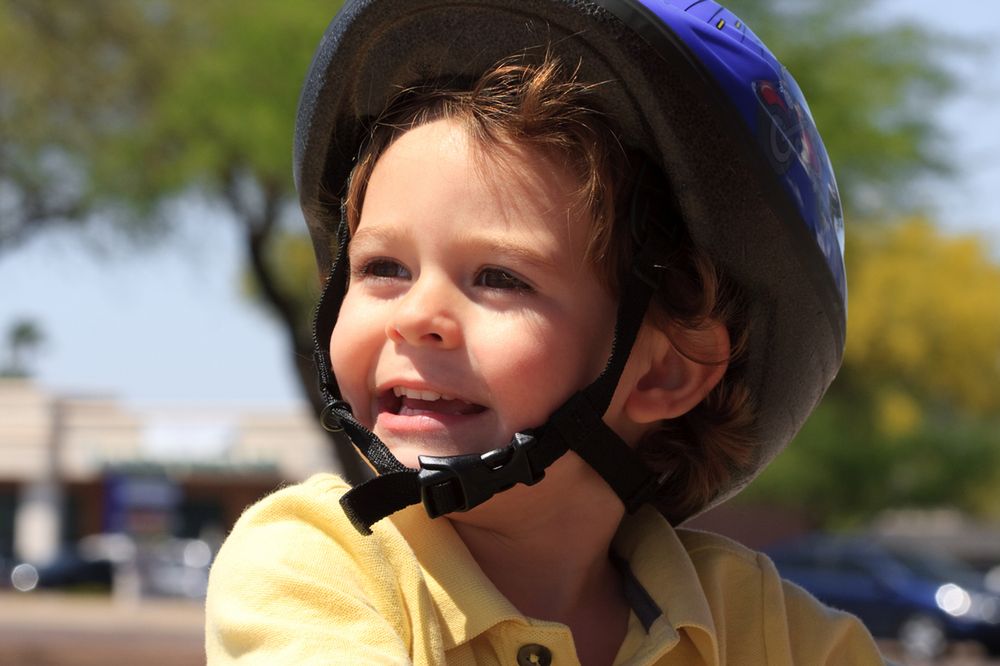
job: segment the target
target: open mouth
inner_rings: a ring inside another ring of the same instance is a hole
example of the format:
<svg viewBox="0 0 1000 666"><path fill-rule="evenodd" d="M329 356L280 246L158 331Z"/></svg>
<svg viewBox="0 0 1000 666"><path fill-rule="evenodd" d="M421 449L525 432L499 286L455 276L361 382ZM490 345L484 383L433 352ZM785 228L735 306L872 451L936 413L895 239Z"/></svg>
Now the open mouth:
<svg viewBox="0 0 1000 666"><path fill-rule="evenodd" d="M380 408L389 413L402 416L429 416L438 415L461 416L474 415L485 411L486 407L457 398L431 391L406 388L397 386L386 392L380 397Z"/></svg>

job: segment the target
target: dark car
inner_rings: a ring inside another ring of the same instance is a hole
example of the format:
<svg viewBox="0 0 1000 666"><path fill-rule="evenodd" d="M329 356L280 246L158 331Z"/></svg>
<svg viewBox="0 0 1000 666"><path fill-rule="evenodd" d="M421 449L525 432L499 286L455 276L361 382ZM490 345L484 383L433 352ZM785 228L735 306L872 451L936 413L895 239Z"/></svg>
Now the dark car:
<svg viewBox="0 0 1000 666"><path fill-rule="evenodd" d="M977 641L992 653L1000 653L1000 596L986 589L982 575L958 561L923 551L894 548L868 539L814 535L766 550L783 577L801 586L825 603L858 616L874 636L898 639L909 654L922 657L933 657L943 652L949 641Z"/></svg>
<svg viewBox="0 0 1000 666"><path fill-rule="evenodd" d="M23 563L13 568L10 574L10 581L16 589L25 592L44 588L80 591L110 593L113 579L113 563L105 559L92 559L84 558L76 550L64 550L59 553L55 559L41 566Z"/></svg>
<svg viewBox="0 0 1000 666"><path fill-rule="evenodd" d="M10 587L10 577L13 570L17 563L15 562L13 558L0 555L0 592Z"/></svg>

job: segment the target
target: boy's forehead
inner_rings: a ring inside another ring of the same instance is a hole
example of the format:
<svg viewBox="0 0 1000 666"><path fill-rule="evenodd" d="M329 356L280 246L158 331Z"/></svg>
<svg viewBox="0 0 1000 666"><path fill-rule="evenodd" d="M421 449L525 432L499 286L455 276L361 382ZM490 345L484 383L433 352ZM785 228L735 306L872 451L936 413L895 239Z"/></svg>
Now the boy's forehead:
<svg viewBox="0 0 1000 666"><path fill-rule="evenodd" d="M444 154L471 156L474 165L482 176L492 179L501 176L510 181L515 181L527 176L529 181L535 182L541 174L566 175L572 172L569 162L554 148L546 146L544 140L531 140L518 136L503 128L492 128L486 132L473 127L474 121L462 114L448 115L417 124L399 133L379 158L379 162L388 154L405 150L417 158L426 158L429 148Z"/></svg>
<svg viewBox="0 0 1000 666"><path fill-rule="evenodd" d="M354 253L386 246L418 245L433 238L449 246L484 256L492 256L545 270L576 270L585 263L592 227L588 213L575 205L576 180L556 163L542 159L527 150L506 151L503 156L472 151L470 143L434 141L444 133L463 130L441 125L420 127L408 131L377 160L361 203L360 217L351 244ZM446 239L434 234L442 229L449 229Z"/></svg>
<svg viewBox="0 0 1000 666"><path fill-rule="evenodd" d="M442 118L405 130L377 159L368 180L366 199L373 189L389 187L397 191L406 191L419 199L429 189L428 184L449 186L457 190L474 191L481 197L491 197L503 202L513 210L530 208L568 220L578 217L583 211L581 198L582 183L569 161L534 143L512 137L490 136L470 130L467 124L456 118ZM457 199L456 206L466 203Z"/></svg>

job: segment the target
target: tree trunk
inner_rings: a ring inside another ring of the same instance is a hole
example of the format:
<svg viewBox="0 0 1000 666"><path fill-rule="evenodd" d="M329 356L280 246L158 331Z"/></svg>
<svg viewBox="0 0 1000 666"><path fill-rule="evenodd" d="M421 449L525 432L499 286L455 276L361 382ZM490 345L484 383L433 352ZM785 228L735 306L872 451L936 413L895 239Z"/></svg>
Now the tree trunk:
<svg viewBox="0 0 1000 666"><path fill-rule="evenodd" d="M280 187L255 183L263 195L263 205L252 206L245 203L241 194L241 175L232 173L227 177L226 199L242 229L249 265L262 295L272 313L277 317L285 333L290 357L303 393L318 420L325 405L320 394L313 359L312 333L309 322L303 320L295 306L295 299L283 291L268 261L268 245L275 240L278 217L284 200ZM328 433L328 439L343 476L352 484L371 478L373 472L363 461L347 437L342 434Z"/></svg>

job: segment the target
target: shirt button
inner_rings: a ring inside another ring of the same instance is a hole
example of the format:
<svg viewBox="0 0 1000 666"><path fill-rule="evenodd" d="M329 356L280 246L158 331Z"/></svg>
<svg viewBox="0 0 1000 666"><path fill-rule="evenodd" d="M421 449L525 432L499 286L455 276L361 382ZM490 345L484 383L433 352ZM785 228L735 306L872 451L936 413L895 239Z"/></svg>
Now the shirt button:
<svg viewBox="0 0 1000 666"><path fill-rule="evenodd" d="M518 651L517 658L517 662L519 666L550 666L552 662L552 652L547 648L538 644L528 644L521 647Z"/></svg>

